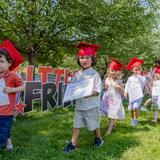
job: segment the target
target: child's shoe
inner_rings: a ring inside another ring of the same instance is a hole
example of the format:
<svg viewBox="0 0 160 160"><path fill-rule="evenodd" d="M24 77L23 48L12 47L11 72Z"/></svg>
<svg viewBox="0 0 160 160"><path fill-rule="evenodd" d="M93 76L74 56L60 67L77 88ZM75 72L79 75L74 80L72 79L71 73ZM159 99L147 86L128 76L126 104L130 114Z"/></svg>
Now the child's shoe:
<svg viewBox="0 0 160 160"><path fill-rule="evenodd" d="M133 126L137 126L138 124L138 120L137 119L133 119L131 125Z"/></svg>
<svg viewBox="0 0 160 160"><path fill-rule="evenodd" d="M7 150L13 150L13 145L11 144L7 144L6 147Z"/></svg>
<svg viewBox="0 0 160 160"><path fill-rule="evenodd" d="M73 142L70 142L66 147L64 150L64 152L70 152L76 149L76 146L71 143Z"/></svg>
<svg viewBox="0 0 160 160"><path fill-rule="evenodd" d="M102 138L95 138L95 146L98 147L102 146L104 142Z"/></svg>
<svg viewBox="0 0 160 160"><path fill-rule="evenodd" d="M142 106L140 107L140 111L148 112L148 109L146 107Z"/></svg>
<svg viewBox="0 0 160 160"><path fill-rule="evenodd" d="M157 124L157 120L154 119L151 121L153 125L156 125Z"/></svg>

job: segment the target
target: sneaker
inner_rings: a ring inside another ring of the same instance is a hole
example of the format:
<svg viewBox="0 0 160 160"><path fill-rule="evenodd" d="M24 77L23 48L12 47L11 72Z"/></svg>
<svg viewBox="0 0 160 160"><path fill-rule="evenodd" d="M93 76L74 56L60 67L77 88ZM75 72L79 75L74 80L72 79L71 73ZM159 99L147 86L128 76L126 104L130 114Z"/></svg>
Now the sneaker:
<svg viewBox="0 0 160 160"><path fill-rule="evenodd" d="M73 142L70 142L66 147L64 150L64 152L70 152L76 149L76 146L71 143Z"/></svg>
<svg viewBox="0 0 160 160"><path fill-rule="evenodd" d="M95 146L98 147L102 146L104 142L102 138L95 138Z"/></svg>
<svg viewBox="0 0 160 160"><path fill-rule="evenodd" d="M140 111L148 112L148 109L146 107L142 106L141 105Z"/></svg>
<svg viewBox="0 0 160 160"><path fill-rule="evenodd" d="M138 120L137 119L133 119L131 125L133 126L137 126L138 124Z"/></svg>
<svg viewBox="0 0 160 160"><path fill-rule="evenodd" d="M13 145L11 144L7 144L6 147L7 150L13 150Z"/></svg>

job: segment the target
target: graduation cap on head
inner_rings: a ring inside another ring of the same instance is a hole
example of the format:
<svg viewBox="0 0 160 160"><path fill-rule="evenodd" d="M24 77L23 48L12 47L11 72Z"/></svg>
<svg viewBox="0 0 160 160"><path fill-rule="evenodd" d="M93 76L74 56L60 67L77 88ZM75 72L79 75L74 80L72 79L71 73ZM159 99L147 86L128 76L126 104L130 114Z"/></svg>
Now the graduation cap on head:
<svg viewBox="0 0 160 160"><path fill-rule="evenodd" d="M144 62L144 61L138 58L132 58L129 63L126 67L126 69L131 70L135 67L137 67L141 66Z"/></svg>
<svg viewBox="0 0 160 160"><path fill-rule="evenodd" d="M24 60L23 58L18 51L10 41L9 39L5 40L0 46L0 50L3 49L4 49L9 53L11 58L12 58L12 64L9 69L10 70L12 70L21 64Z"/></svg>
<svg viewBox="0 0 160 160"><path fill-rule="evenodd" d="M75 47L79 48L78 55L77 54L78 57L85 56L94 56L95 58L97 50L99 48L101 48L101 46L96 44L89 44L85 42L81 42Z"/></svg>
<svg viewBox="0 0 160 160"><path fill-rule="evenodd" d="M155 71L155 73L160 73L160 66L156 66Z"/></svg>
<svg viewBox="0 0 160 160"><path fill-rule="evenodd" d="M113 69L117 71L120 71L123 65L124 64L119 63L121 62L116 59L112 58L111 59L111 63L109 64L109 68Z"/></svg>

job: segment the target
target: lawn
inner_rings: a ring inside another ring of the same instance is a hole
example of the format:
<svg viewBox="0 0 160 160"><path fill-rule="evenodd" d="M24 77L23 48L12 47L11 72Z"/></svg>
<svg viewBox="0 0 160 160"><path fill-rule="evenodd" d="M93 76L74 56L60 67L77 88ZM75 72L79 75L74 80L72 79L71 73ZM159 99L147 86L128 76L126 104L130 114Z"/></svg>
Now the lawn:
<svg viewBox="0 0 160 160"><path fill-rule="evenodd" d="M96 149L93 145L94 139L94 135L92 132L88 132L86 129L82 129L79 141L79 146L77 150L71 153L63 153L63 149L69 141L71 136L72 127L73 119L73 107L67 108L58 108L53 111L43 112L36 111L27 115L18 117L16 122L15 122L12 130L12 134L14 146L14 150L10 152L4 150L0 152L0 160L160 160L160 124L153 126L151 122L152 113L141 113L139 120L139 126L133 127L130 125L131 121L130 113L126 110L126 120L122 121L118 121L116 130L112 134L108 136L104 135L107 124L107 117L102 117L101 124L101 133L105 143L102 147Z"/></svg>

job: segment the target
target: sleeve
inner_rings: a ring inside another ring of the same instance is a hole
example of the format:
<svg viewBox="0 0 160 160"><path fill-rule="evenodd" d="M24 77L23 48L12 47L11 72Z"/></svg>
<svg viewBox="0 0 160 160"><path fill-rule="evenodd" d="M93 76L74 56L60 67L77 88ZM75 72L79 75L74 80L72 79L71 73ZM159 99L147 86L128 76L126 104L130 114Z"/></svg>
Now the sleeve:
<svg viewBox="0 0 160 160"><path fill-rule="evenodd" d="M125 85L125 87L124 92L128 93L129 91L129 79L128 79Z"/></svg>
<svg viewBox="0 0 160 160"><path fill-rule="evenodd" d="M15 75L14 78L14 86L17 87L23 86L23 82L21 77L17 75Z"/></svg>
<svg viewBox="0 0 160 160"><path fill-rule="evenodd" d="M102 85L100 75L97 73L94 78L94 80L93 91L100 93L102 89Z"/></svg>

